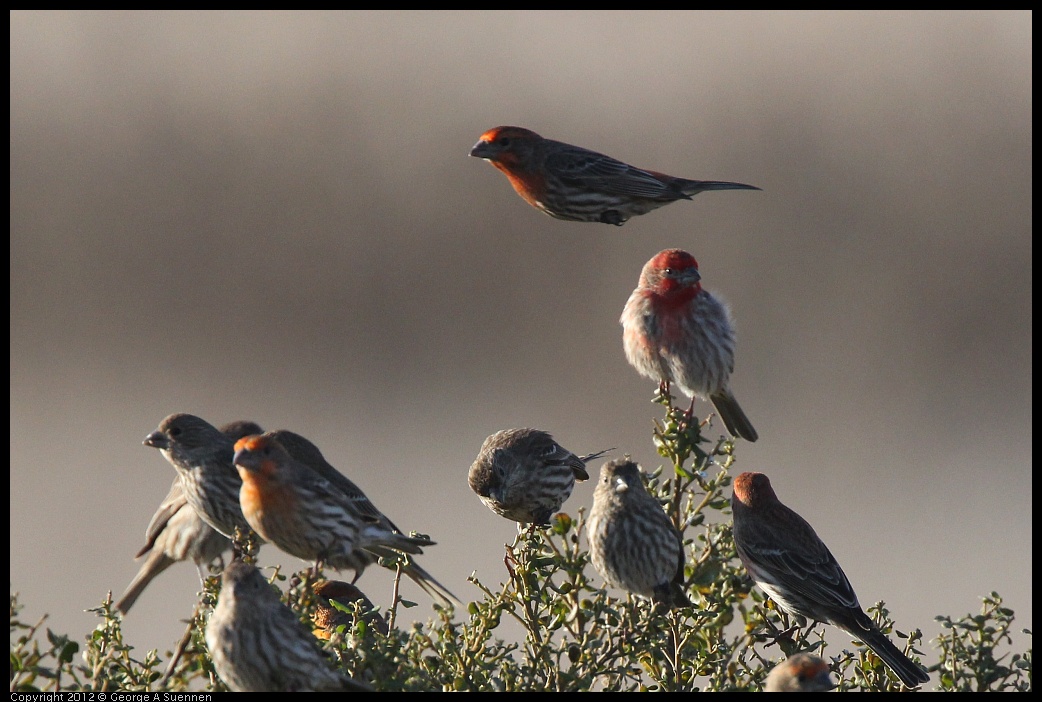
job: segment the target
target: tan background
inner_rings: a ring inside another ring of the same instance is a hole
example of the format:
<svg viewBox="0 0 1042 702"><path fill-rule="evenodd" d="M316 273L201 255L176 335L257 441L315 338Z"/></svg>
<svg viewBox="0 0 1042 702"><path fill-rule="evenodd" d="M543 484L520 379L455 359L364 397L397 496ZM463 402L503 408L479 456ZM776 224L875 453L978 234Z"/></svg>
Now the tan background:
<svg viewBox="0 0 1042 702"><path fill-rule="evenodd" d="M1031 15L1027 13L46 13L11 14L11 590L20 592L29 620L49 611L53 629L82 638L96 622L85 610L130 582L146 524L170 485L174 470L141 441L167 413L189 410L217 424L241 417L307 434L401 526L428 532L439 542L420 562L460 595L473 599L472 571L492 586L503 579L502 552L515 527L487 510L467 488L466 472L485 436L503 427L544 427L577 453L617 446L650 468L660 464L651 443L653 387L624 361L618 317L645 261L663 247L684 246L700 260L706 286L731 302L741 335L733 389L762 437L739 447L737 468L770 474L782 499L809 519L843 564L864 605L885 599L901 629L939 633L934 615L977 613L981 596L997 589L1018 614L1017 629L1031 626ZM764 191L708 193L637 218L621 228L555 221L523 203L494 168L466 154L484 129L512 123L677 176L750 182ZM140 649L173 647L192 608L198 579L183 563L157 579L126 620L126 640ZM390 575L376 567L359 583L379 605L390 602ZM565 509L591 504L592 483L579 485ZM409 585L417 617L427 618L429 600ZM269 547L261 561L304 566ZM830 628L829 642L846 647L847 638Z"/></svg>

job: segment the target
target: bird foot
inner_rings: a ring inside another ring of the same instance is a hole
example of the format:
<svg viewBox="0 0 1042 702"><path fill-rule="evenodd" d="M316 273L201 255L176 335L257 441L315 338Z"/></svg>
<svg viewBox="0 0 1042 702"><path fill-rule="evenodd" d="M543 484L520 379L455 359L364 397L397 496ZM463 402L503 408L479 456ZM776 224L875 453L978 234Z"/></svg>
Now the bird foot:
<svg viewBox="0 0 1042 702"><path fill-rule="evenodd" d="M793 635L799 628L799 624L795 623L784 630L780 631L772 625L770 634L772 638L769 642L765 644L765 648L778 644L781 648L785 649L794 642Z"/></svg>

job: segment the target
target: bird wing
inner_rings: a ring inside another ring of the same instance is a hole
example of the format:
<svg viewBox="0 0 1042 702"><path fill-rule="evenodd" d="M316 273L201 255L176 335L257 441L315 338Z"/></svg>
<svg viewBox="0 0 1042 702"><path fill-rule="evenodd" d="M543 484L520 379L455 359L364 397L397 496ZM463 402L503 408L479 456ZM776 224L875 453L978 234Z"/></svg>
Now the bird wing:
<svg viewBox="0 0 1042 702"><path fill-rule="evenodd" d="M803 598L829 608L842 609L860 608L856 594L838 563L824 544L816 536L814 540L803 540L798 548L779 548L776 542L763 542L747 544L746 549L762 569L770 572L773 582L781 585Z"/></svg>
<svg viewBox="0 0 1042 702"><path fill-rule="evenodd" d="M541 457L545 464L549 465L566 466L570 467L576 479L582 481L589 479L589 475L586 469L585 463L583 459L551 440L548 444L541 449Z"/></svg>
<svg viewBox="0 0 1042 702"><path fill-rule="evenodd" d="M150 550L154 545L156 540L163 531L171 518L183 507L188 504L180 484L180 478L175 478L171 488L149 523L146 529L146 544L135 557L140 557Z"/></svg>
<svg viewBox="0 0 1042 702"><path fill-rule="evenodd" d="M401 529L386 517L357 485L324 459L311 464L305 464L315 474L319 476L338 492L340 496L350 504L354 512L372 522L380 522L392 530L403 533Z"/></svg>
<svg viewBox="0 0 1042 702"><path fill-rule="evenodd" d="M547 169L558 174L566 182L570 180L576 181L585 188L597 191L637 197L656 198L672 194L670 188L662 180L651 173L604 155L582 149L574 148L551 154L546 161Z"/></svg>

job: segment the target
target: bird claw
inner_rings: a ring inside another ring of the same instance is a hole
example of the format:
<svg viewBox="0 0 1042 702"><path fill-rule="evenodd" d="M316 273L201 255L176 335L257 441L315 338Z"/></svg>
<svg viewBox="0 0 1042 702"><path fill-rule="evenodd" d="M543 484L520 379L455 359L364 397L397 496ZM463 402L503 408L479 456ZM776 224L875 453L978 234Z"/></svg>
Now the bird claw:
<svg viewBox="0 0 1042 702"><path fill-rule="evenodd" d="M790 644L794 643L793 634L800 628L799 621L793 623L783 630L779 630L773 622L767 621L766 623L769 630L766 634L772 638L768 643L765 644L765 648L778 644L783 650L790 647L782 644Z"/></svg>

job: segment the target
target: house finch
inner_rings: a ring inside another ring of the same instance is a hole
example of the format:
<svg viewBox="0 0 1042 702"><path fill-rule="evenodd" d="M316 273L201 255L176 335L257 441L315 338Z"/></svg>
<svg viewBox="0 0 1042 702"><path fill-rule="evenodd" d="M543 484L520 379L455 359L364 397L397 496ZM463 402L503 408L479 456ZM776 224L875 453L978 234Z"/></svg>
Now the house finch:
<svg viewBox="0 0 1042 702"><path fill-rule="evenodd" d="M626 457L607 462L602 466L587 524L591 560L596 570L609 585L652 599L659 605L670 608L691 605L683 588L685 556L681 535L674 526L657 499L647 492L639 466Z"/></svg>
<svg viewBox="0 0 1042 702"><path fill-rule="evenodd" d="M221 426L218 430L234 442L246 436L259 434L264 431L258 423L247 420L237 420Z"/></svg>
<svg viewBox="0 0 1042 702"><path fill-rule="evenodd" d="M587 480L586 463L613 449L579 457L562 447L547 432L529 428L518 428L499 431L487 437L469 471L468 479L470 487L493 512L519 523L547 524L551 516L558 511L571 494L575 483Z"/></svg>
<svg viewBox="0 0 1042 702"><path fill-rule="evenodd" d="M349 568L359 574L378 557L422 553L422 547L435 544L428 537L405 535L377 510L359 490L354 496L346 493L306 464L294 458L272 434L242 438L235 446L234 462L242 479L240 504L247 521L261 536L289 554L315 563L315 573L324 564L338 570ZM452 595L413 562L402 570L427 591L451 602Z"/></svg>
<svg viewBox="0 0 1042 702"><path fill-rule="evenodd" d="M486 131L470 151L470 155L487 160L506 175L516 192L531 205L551 216L563 220L606 223L620 226L630 218L682 199L689 200L700 192L710 190L761 189L754 186L733 182L689 180L635 167L605 155L573 145L544 138L530 130L518 127L501 126Z"/></svg>
<svg viewBox="0 0 1042 702"><path fill-rule="evenodd" d="M169 492L152 518L146 530L146 545L135 555L135 559L149 555L115 607L125 615L151 581L175 562L192 559L198 569L201 581L205 579L204 567L232 547L231 541L202 520L188 503L180 486L180 477L175 477ZM220 431L233 441L247 435L260 433L264 430L252 421L236 421L220 427Z"/></svg>
<svg viewBox="0 0 1042 702"><path fill-rule="evenodd" d="M198 417L190 414L178 413L167 416L156 430L145 438L144 444L158 449L177 471L185 498L205 522L224 535L233 538L237 527L249 534L249 526L242 514L238 498L241 481L232 464L234 441L215 427Z"/></svg>
<svg viewBox="0 0 1042 702"><path fill-rule="evenodd" d="M224 571L218 601L206 625L205 638L216 673L230 690L239 692L348 690L371 691L371 687L336 671L333 662L323 651L315 638L299 619L296 613L282 602L276 589L268 583L257 568L235 559Z"/></svg>
<svg viewBox="0 0 1042 702"><path fill-rule="evenodd" d="M282 445L293 459L309 467L342 492L365 518L375 520L389 530L400 533L405 533L392 522L374 505L360 488L328 462L317 446L305 437L288 430L279 430L266 434ZM402 572L410 578L427 594L447 604L460 601L456 596L410 557L408 564L402 566ZM355 570L354 583L360 578L365 568L382 556L395 556L394 550L372 547L368 550L357 549L351 557L353 564L345 566Z"/></svg>
<svg viewBox="0 0 1042 702"><path fill-rule="evenodd" d="M815 655L806 652L794 654L775 666L768 674L764 687L764 692L813 692L830 691L836 687L831 677L829 667L823 659Z"/></svg>
<svg viewBox="0 0 1042 702"><path fill-rule="evenodd" d="M204 567L231 547L231 541L203 521L188 503L180 486L180 479L176 478L167 496L153 517L146 531L146 544L134 557L139 558L148 553L148 556L116 605L117 609L124 614L128 612L147 585L158 575L176 562L191 559L195 562L201 579L205 578Z"/></svg>
<svg viewBox="0 0 1042 702"><path fill-rule="evenodd" d="M356 620L355 614L335 608L332 603L337 602L347 606L354 602L359 602L364 612L362 616L369 626L386 636L389 631L387 622L367 596L353 584L337 580L324 580L314 587L314 593L318 601L316 611L313 618L316 628L313 633L316 637L328 640L339 625L353 626Z"/></svg>
<svg viewBox="0 0 1042 702"><path fill-rule="evenodd" d="M731 435L756 442L758 435L730 390L729 379L734 366L735 334L729 311L723 302L701 287L697 261L688 253L679 249L666 249L655 255L642 269L637 287L629 297L620 320L624 330L623 339L627 360L642 376L659 381L662 392L668 392L670 384L675 384L692 399L690 414L696 396L711 401Z"/></svg>
<svg viewBox="0 0 1042 702"><path fill-rule="evenodd" d="M795 618L800 626L805 626L808 620L830 623L863 642L911 689L929 681L929 676L920 666L909 659L883 634L861 608L856 595L838 562L807 521L779 501L766 475L745 471L734 480L731 504L733 516L733 535L738 554L753 580L785 611Z"/></svg>

